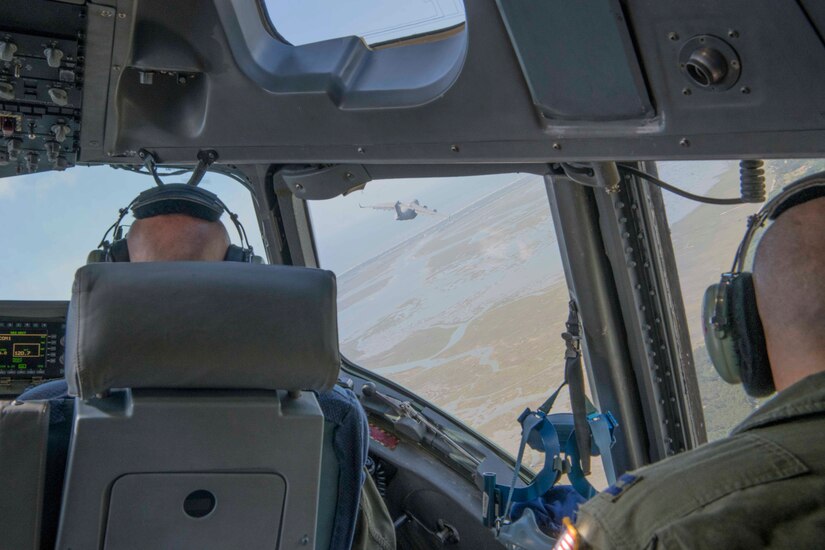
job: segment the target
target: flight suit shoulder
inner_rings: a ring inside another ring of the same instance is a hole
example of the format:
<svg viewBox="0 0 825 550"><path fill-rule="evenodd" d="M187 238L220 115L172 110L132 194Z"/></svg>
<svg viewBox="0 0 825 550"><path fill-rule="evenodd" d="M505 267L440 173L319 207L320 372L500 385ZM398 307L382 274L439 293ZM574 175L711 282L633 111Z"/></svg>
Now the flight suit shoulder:
<svg viewBox="0 0 825 550"><path fill-rule="evenodd" d="M807 473L809 468L791 452L782 446L756 433L748 432L706 445L622 476L615 484L586 503L579 510L576 526L587 547L597 549L608 548L656 548L656 534L682 518L734 492Z"/></svg>

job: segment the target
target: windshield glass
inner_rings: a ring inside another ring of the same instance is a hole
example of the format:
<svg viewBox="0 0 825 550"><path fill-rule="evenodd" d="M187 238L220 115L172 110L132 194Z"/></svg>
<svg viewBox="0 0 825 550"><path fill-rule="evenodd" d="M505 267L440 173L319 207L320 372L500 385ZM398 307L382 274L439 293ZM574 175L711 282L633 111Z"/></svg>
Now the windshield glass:
<svg viewBox="0 0 825 550"><path fill-rule="evenodd" d="M515 456L520 438L519 414L527 407L536 409L563 380L564 343L561 337L568 314L568 292L543 179L534 175L509 174L485 176L369 182L365 190L326 201L309 202L321 265L338 273L339 333L342 351L348 359L409 389L453 415ZM570 412L568 393L563 391L552 412ZM537 467L544 457L528 450L526 464ZM603 474L597 472L594 483L600 485Z"/></svg>
<svg viewBox="0 0 825 550"><path fill-rule="evenodd" d="M353 0L345 2L333 0L265 0L264 3L271 27L288 42L297 46L340 37L355 36L363 38L366 43L372 45L434 33L461 25L465 20L463 0Z"/></svg>
<svg viewBox="0 0 825 550"><path fill-rule="evenodd" d="M74 271L85 264L88 253L97 246L107 228L116 220L119 209L124 207L140 192L154 185L151 177L108 167L78 167L62 172L50 172L0 179L0 233L6 237L7 246L0 262L0 300L66 300L70 298ZM264 254L261 238L250 193L240 184L223 175L208 173L201 185L218 195L239 217L257 254ZM239 244L237 233L225 214L221 219L227 227L233 243ZM179 182L181 178L169 178L169 183ZM123 223L129 224L132 216L127 216Z"/></svg>

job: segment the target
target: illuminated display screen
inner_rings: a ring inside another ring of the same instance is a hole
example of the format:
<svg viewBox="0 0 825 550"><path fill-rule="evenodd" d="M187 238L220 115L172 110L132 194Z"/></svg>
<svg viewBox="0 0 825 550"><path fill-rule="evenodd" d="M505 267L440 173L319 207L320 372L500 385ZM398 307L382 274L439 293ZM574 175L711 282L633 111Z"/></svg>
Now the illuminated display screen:
<svg viewBox="0 0 825 550"><path fill-rule="evenodd" d="M63 333L65 329L61 323L0 321L0 377L22 378L35 377L41 377L45 378L63 375Z"/></svg>

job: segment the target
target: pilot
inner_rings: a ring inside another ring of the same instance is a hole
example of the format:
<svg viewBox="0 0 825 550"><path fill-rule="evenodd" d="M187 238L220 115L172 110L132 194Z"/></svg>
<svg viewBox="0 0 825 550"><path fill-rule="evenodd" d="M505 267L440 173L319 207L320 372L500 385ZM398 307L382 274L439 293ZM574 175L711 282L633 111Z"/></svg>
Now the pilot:
<svg viewBox="0 0 825 550"><path fill-rule="evenodd" d="M764 338L751 356L736 365L754 364L765 349L765 381L749 376L745 366L738 366L748 394L768 394L775 388L779 393L753 413L726 438L621 476L618 482L580 507L575 526L569 524L556 548L630 549L679 548L822 548L825 535L825 343L825 184L816 189L798 194L770 216L773 221L759 242L754 262L750 295L756 297L750 314L744 318L751 339L763 327Z"/></svg>
<svg viewBox="0 0 825 550"><path fill-rule="evenodd" d="M155 213L133 221L126 239L120 244L126 246L129 262L175 261L221 261L228 258L232 247L225 225L216 219L212 221L184 213ZM52 518L50 531L56 530L59 513L71 418L66 380L55 380L31 388L19 396L18 401L50 399L50 426L44 518ZM360 505L352 549L395 549L395 530L388 511L370 475L365 474L366 480L361 489ZM331 409L341 409L340 404L333 403L349 390L336 389L319 397L323 409L323 400L331 401ZM44 533L44 548L54 539L56 532ZM355 400L350 391L351 400Z"/></svg>

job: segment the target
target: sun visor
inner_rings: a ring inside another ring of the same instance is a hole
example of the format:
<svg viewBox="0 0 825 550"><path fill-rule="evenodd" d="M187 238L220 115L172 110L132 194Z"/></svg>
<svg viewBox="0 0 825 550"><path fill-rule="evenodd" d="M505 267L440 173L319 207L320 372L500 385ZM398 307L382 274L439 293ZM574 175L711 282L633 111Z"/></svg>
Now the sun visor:
<svg viewBox="0 0 825 550"><path fill-rule="evenodd" d="M86 265L77 271L67 320L66 373L70 395L88 398L114 388L143 388L329 390L336 382L340 364L337 328L336 281L333 273L319 269L220 262L163 262Z"/></svg>

